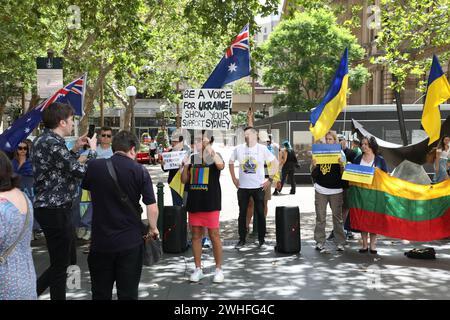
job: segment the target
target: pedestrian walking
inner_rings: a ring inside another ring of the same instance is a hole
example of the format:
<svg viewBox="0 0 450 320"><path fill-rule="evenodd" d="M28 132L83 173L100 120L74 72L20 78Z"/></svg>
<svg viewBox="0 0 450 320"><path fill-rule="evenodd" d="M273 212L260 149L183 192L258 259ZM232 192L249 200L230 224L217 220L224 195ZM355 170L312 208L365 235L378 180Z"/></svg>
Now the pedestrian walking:
<svg viewBox="0 0 450 320"><path fill-rule="evenodd" d="M297 158L294 151L289 142L287 140L283 142L283 147L281 151L280 163L282 176L281 179L280 189L275 188L273 195L279 195L283 187L287 177L288 177L291 187L290 194L295 194L296 192L295 169L298 164Z"/></svg>

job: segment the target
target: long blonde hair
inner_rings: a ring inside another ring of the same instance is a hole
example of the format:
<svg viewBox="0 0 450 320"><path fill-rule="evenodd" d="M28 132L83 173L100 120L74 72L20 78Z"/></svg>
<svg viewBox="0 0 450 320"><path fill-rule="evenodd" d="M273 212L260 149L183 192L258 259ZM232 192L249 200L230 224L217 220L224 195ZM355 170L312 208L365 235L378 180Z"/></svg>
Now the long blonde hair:
<svg viewBox="0 0 450 320"><path fill-rule="evenodd" d="M326 137L327 135L331 135L336 143L337 142L338 142L337 134L331 131L328 131L325 136Z"/></svg>

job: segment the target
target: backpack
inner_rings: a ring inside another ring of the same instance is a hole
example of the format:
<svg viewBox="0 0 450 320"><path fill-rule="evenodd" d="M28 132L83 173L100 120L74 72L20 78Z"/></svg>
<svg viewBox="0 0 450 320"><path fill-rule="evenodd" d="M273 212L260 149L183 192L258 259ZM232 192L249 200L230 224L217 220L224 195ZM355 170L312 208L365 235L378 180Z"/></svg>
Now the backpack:
<svg viewBox="0 0 450 320"><path fill-rule="evenodd" d="M404 253L408 258L421 259L436 259L435 255L435 251L434 248L430 247L426 247L428 248L418 249L415 248L411 250Z"/></svg>

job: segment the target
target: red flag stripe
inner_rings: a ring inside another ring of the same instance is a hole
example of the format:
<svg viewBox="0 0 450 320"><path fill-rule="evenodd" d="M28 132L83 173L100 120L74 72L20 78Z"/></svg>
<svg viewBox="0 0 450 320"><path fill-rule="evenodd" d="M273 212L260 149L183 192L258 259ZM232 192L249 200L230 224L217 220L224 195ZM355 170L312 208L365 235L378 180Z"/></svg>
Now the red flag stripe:
<svg viewBox="0 0 450 320"><path fill-rule="evenodd" d="M441 216L439 218L422 221L413 221L402 219L388 215L356 208L350 208L350 220L352 229L383 235L389 237L414 241L430 241L442 239L450 236L450 208Z"/></svg>

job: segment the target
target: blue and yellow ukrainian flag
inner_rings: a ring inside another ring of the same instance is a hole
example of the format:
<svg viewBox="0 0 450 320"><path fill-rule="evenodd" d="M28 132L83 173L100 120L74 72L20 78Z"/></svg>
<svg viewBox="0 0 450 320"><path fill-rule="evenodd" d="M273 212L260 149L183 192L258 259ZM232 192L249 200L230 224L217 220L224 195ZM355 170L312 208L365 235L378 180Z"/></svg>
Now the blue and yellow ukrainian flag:
<svg viewBox="0 0 450 320"><path fill-rule="evenodd" d="M439 139L441 128L441 117L439 107L440 104L450 98L450 86L448 81L444 74L436 56L434 54L430 74L429 73L427 92L421 122L422 126L429 137L429 141L428 145Z"/></svg>
<svg viewBox="0 0 450 320"><path fill-rule="evenodd" d="M341 60L338 70L337 70L331 86L320 104L316 108L312 110L310 117L310 131L312 132L315 141L321 139L329 131L339 114L346 105L346 99L348 84L348 48L346 48Z"/></svg>
<svg viewBox="0 0 450 320"><path fill-rule="evenodd" d="M183 198L184 193L184 189L185 185L182 183L181 178L181 170L178 170L178 171L170 183L169 186Z"/></svg>

